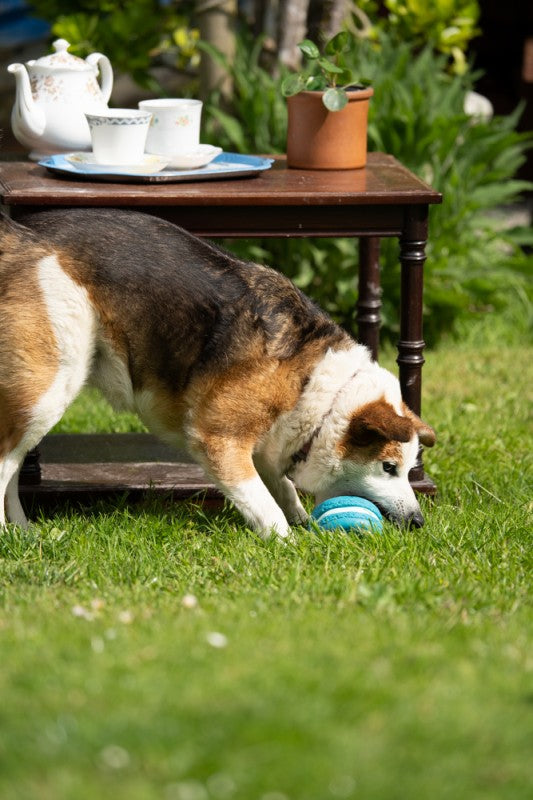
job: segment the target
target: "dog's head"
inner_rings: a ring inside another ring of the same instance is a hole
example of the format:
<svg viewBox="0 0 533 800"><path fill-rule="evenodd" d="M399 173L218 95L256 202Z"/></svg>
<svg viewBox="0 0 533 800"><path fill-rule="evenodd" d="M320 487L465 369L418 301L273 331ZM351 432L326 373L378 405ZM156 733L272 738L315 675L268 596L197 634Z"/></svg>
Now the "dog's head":
<svg viewBox="0 0 533 800"><path fill-rule="evenodd" d="M317 499L321 501L332 495L352 494L365 497L375 503L387 518L401 525L423 526L424 520L420 508L408 479L409 472L415 464L419 445L432 446L436 440L434 432L404 405L402 414L398 414L392 405L383 398L369 403L352 414L346 432L336 446L340 456L338 472L332 486L318 493Z"/></svg>
<svg viewBox="0 0 533 800"><path fill-rule="evenodd" d="M296 465L291 474L297 486L315 494L317 504L332 496L347 495L361 496L374 502L387 518L402 526L409 525L420 527L424 524L424 519L408 478L409 472L415 465L420 443L430 448L435 442L435 432L402 402L398 380L377 365L372 379L364 388L364 403L355 405L353 398L361 394L350 384L339 394L309 450L307 457ZM353 381L360 382L360 376Z"/></svg>

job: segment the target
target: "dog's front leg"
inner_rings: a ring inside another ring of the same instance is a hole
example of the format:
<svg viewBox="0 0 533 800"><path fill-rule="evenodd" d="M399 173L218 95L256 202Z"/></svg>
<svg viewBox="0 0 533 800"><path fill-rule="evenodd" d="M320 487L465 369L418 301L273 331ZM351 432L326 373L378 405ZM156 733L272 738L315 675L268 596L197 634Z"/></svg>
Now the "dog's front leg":
<svg viewBox="0 0 533 800"><path fill-rule="evenodd" d="M290 523L296 525L305 525L310 518L301 502L293 482L284 475L279 475L263 458L256 456L254 459L258 472Z"/></svg>
<svg viewBox="0 0 533 800"><path fill-rule="evenodd" d="M208 442L196 439L191 450L229 500L235 505L251 528L255 530L261 537L266 539L273 533L285 539L290 533L290 527L284 514L256 470L253 462L251 448L245 448L242 443L231 440L218 438L217 440Z"/></svg>
<svg viewBox="0 0 533 800"><path fill-rule="evenodd" d="M273 533L283 538L287 537L290 533L290 527L283 512L270 493L257 472L254 477L248 478L233 485L220 483L221 487L226 495L242 514L250 526L261 536L266 539Z"/></svg>

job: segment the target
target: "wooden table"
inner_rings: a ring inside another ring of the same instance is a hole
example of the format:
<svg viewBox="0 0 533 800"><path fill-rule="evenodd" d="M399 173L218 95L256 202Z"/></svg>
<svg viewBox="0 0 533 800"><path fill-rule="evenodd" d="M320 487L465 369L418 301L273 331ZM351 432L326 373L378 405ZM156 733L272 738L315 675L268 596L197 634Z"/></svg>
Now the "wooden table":
<svg viewBox="0 0 533 800"><path fill-rule="evenodd" d="M253 178L184 183L138 184L103 183L55 177L33 162L9 162L0 165L0 196L8 213L16 219L18 213L53 207L100 207L131 208L169 220L200 236L215 237L359 237L359 266L357 311L358 337L378 357L381 300L379 258L379 238L398 237L400 242L401 282L400 335L398 354L399 376L404 399L416 413L421 414L422 371L424 343L422 332L423 271L428 230L429 205L441 202L442 196L416 177L391 156L379 153L370 153L366 169L342 171L310 171L287 168L283 157L277 157L272 168ZM26 493L53 492L53 486L39 482L39 467L35 456L29 459L20 483L35 483ZM417 490L431 494L436 490L433 482L425 475L421 454L409 478ZM173 481L171 467L161 487L184 493L185 484L180 477ZM126 476L117 488L128 489L132 481ZM89 489L93 495L98 482L93 472ZM83 481L77 481L75 494L83 494ZM106 480L100 480L100 487L105 494Z"/></svg>

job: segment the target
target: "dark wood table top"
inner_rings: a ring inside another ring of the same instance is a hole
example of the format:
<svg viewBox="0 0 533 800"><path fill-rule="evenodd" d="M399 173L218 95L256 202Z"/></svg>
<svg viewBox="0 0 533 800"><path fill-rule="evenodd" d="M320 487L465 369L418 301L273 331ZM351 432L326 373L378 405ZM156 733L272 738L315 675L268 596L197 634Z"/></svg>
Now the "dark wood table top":
<svg viewBox="0 0 533 800"><path fill-rule="evenodd" d="M254 177L194 182L136 184L99 182L85 179L73 180L53 175L38 164L25 161L0 163L0 194L5 204L12 206L124 206L129 207L198 206L239 207L254 206L368 206L421 205L441 203L441 195L409 171L392 156L380 153L369 153L367 168L354 170L316 171L287 168L284 156L275 156L273 167Z"/></svg>

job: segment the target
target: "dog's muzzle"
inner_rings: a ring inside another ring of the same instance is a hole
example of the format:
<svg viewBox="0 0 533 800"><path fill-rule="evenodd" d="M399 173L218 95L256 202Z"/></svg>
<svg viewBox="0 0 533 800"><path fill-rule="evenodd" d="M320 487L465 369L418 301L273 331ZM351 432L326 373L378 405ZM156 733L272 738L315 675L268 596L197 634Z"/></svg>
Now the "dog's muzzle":
<svg viewBox="0 0 533 800"><path fill-rule="evenodd" d="M376 504L384 517L402 528L422 528L425 523L424 517L420 510L415 511L407 517L401 517L387 510L377 502Z"/></svg>
<svg viewBox="0 0 533 800"><path fill-rule="evenodd" d="M406 521L407 526L411 528L420 528L424 526L425 521L423 516L420 511L415 511Z"/></svg>

